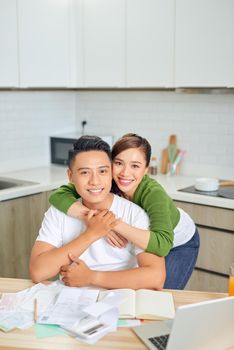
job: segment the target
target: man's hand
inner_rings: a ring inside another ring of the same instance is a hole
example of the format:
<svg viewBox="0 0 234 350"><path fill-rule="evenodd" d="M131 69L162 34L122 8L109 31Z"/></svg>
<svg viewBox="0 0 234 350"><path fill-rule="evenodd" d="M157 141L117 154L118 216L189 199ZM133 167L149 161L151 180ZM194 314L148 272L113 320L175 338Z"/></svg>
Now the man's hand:
<svg viewBox="0 0 234 350"><path fill-rule="evenodd" d="M64 277L62 279L65 285L73 287L81 287L90 285L91 283L92 270L88 268L88 267L83 260L77 259L73 256L74 255L69 254L69 257L72 262L71 264L67 265L63 265L60 270L60 274Z"/></svg>
<svg viewBox="0 0 234 350"><path fill-rule="evenodd" d="M107 236L106 239L109 244L114 247L123 248L121 247L126 247L128 240L124 237L116 232L112 230Z"/></svg>
<svg viewBox="0 0 234 350"><path fill-rule="evenodd" d="M111 212L107 210L103 210L98 213L97 214L95 210L90 210L85 221L87 226L87 230L93 233L92 234L92 235L96 235L99 239L105 236L117 225L119 221L112 212Z"/></svg>

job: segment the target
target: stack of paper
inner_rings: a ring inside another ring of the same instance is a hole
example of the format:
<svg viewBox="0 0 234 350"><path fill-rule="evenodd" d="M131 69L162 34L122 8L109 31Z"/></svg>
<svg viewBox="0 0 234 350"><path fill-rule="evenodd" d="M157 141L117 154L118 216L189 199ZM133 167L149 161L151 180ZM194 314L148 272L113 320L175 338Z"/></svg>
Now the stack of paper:
<svg viewBox="0 0 234 350"><path fill-rule="evenodd" d="M173 318L175 313L173 298L171 293L148 290L140 290L136 291L129 289L120 289L101 291L97 289L65 287L61 281L57 281L47 285L40 283L32 287L17 293L13 293L3 294L0 303L0 329L7 332L15 328L23 329L32 326L34 322L34 301L37 300L37 323L45 325L57 325L63 328L78 339L87 343L94 343L107 333L116 330L118 317L127 319L131 318L158 319Z"/></svg>
<svg viewBox="0 0 234 350"><path fill-rule="evenodd" d="M34 322L34 301L37 300L37 324L46 325L57 325L64 328L72 335L83 342L90 343L94 343L107 333L116 329L118 317L118 307L121 302L121 297L109 292L102 301L97 302L99 290L87 288L74 288L64 286L61 282L57 281L49 285L45 285L40 283L32 287L17 293L11 293L3 294L0 303L0 329L7 332L15 328L23 329L32 326Z"/></svg>
<svg viewBox="0 0 234 350"><path fill-rule="evenodd" d="M42 312L47 309L48 306L53 303L56 297L61 290L62 286L59 282L54 282L49 285L45 285L40 283L30 288L24 290L17 293L10 293L2 294L2 297L0 301L0 329L7 332L15 328L23 329L32 326L34 322L34 300L37 299L38 307Z"/></svg>

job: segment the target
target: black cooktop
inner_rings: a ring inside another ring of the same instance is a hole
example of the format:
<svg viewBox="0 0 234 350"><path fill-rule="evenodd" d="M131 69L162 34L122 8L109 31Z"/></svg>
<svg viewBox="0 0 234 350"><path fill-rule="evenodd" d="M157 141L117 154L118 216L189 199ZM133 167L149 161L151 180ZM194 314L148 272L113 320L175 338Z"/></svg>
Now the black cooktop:
<svg viewBox="0 0 234 350"><path fill-rule="evenodd" d="M196 190L194 186L190 186L179 190L180 191L194 194L211 196L214 197L219 197L231 199L234 199L234 186L227 186L221 187L216 191L202 191Z"/></svg>

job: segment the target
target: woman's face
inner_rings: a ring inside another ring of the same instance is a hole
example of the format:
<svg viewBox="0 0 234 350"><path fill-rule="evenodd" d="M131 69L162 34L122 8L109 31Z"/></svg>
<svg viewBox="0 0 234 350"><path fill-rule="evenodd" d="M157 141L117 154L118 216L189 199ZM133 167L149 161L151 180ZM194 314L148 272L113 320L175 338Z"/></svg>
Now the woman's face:
<svg viewBox="0 0 234 350"><path fill-rule="evenodd" d="M146 167L146 162L144 152L139 148L130 148L118 154L113 160L113 166L112 164L113 172L113 178L116 184L121 191L125 194L127 198L132 199L135 191L137 188L143 177L148 171L148 167Z"/></svg>

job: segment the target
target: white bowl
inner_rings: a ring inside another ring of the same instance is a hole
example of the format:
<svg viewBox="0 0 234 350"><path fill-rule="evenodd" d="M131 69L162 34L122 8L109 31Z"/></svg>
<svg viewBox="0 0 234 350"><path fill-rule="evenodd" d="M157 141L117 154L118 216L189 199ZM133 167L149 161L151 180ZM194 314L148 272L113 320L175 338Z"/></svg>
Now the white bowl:
<svg viewBox="0 0 234 350"><path fill-rule="evenodd" d="M207 178L203 177L205 178L199 178L195 180L195 189L199 190L200 191L217 191L219 187L219 180L215 178Z"/></svg>

